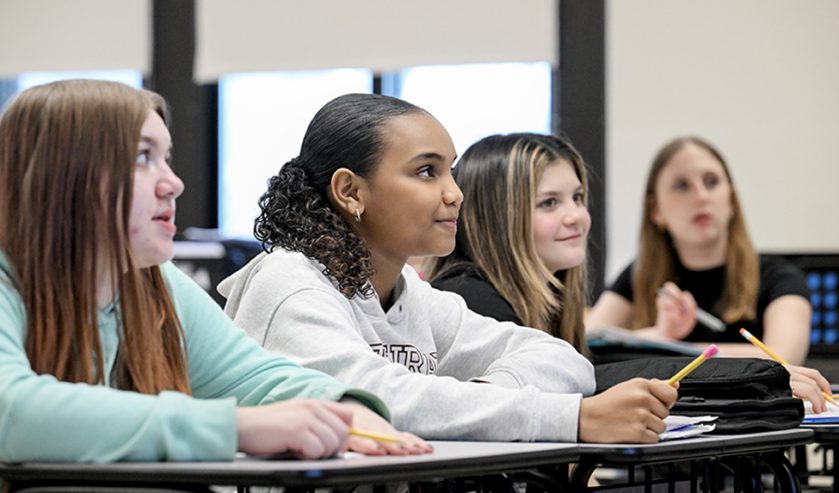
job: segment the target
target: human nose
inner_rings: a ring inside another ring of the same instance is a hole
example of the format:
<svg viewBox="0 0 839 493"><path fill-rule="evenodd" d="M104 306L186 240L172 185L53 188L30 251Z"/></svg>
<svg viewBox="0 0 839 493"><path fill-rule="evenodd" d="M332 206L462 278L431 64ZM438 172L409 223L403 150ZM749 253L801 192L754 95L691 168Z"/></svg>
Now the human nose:
<svg viewBox="0 0 839 493"><path fill-rule="evenodd" d="M706 187L704 183L699 182L693 185L694 196L697 200L702 201L707 200L710 195L710 190Z"/></svg>
<svg viewBox="0 0 839 493"><path fill-rule="evenodd" d="M574 226L582 220L583 213L583 208L579 207L572 207L562 211L562 215L561 220L563 224L568 227Z"/></svg>
<svg viewBox="0 0 839 493"><path fill-rule="evenodd" d="M457 185L453 177L450 175L447 183L444 189L443 194L443 200L445 204L458 206L462 203L463 197L462 191L460 189Z"/></svg>
<svg viewBox="0 0 839 493"><path fill-rule="evenodd" d="M176 199L183 193L185 186L183 182L170 167L166 166L162 176L157 185L156 190L158 197L171 197Z"/></svg>

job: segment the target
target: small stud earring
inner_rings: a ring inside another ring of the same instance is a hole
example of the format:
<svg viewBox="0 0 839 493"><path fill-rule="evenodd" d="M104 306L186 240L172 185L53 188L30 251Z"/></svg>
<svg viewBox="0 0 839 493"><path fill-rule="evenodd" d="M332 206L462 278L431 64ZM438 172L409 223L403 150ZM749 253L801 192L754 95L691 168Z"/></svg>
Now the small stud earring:
<svg viewBox="0 0 839 493"><path fill-rule="evenodd" d="M361 214L359 210L360 209L355 209L355 214L357 223L361 223Z"/></svg>

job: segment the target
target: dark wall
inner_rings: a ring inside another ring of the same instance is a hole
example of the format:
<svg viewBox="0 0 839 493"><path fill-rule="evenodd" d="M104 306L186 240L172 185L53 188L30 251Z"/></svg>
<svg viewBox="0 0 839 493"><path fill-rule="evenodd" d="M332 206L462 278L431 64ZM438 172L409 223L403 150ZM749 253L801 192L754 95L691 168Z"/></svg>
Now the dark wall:
<svg viewBox="0 0 839 493"><path fill-rule="evenodd" d="M200 86L193 83L193 74L195 43L195 3L191 0L153 0L153 31L154 35L152 73L148 83L149 88L159 93L169 102L171 111L171 130L173 141L173 163L177 172L187 186L178 202L178 225L181 230L187 227L217 228L218 165L217 146L217 85Z"/></svg>
<svg viewBox="0 0 839 493"><path fill-rule="evenodd" d="M605 113L606 109L605 92L605 0L565 0L559 2L559 62L558 76L554 86L554 100L558 106L553 130L566 134L578 149L589 166L589 183L590 187L589 208L592 219L588 256L591 269L592 303L602 291L604 285L606 246L606 200Z"/></svg>

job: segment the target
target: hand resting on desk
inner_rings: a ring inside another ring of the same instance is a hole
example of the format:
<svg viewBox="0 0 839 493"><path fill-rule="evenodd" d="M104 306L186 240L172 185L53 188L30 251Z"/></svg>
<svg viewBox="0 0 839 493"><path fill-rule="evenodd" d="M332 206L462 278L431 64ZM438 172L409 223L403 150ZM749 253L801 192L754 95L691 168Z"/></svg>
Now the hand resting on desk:
<svg viewBox="0 0 839 493"><path fill-rule="evenodd" d="M350 435L346 443L345 449L371 455L402 455L431 453L433 449L430 445L420 438L413 434L399 431L383 418L362 404L351 401L342 401L353 408L352 425L357 428L392 436L401 440L397 443L379 441L354 435Z"/></svg>
<svg viewBox="0 0 839 493"><path fill-rule="evenodd" d="M266 455L287 452L300 459L316 459L330 457L343 450L353 450L370 455L427 453L431 449L425 442L411 434L397 432L387 421L362 405L354 403L343 403L306 399L296 399L262 406L236 408L236 418L239 450L251 455ZM373 440L357 437L349 437L350 425L365 427L370 431L395 435L405 442L380 445Z"/></svg>
<svg viewBox="0 0 839 493"><path fill-rule="evenodd" d="M583 399L580 407L579 430L579 440L585 442L614 443L654 443L658 441L659 434L667 428L663 420L678 397L676 388L660 380L635 378L616 385L597 395Z"/></svg>
<svg viewBox="0 0 839 493"><path fill-rule="evenodd" d="M785 367L790 373L790 384L793 395L804 400L809 400L812 404L813 412L820 413L827 410L826 403L823 392L830 396L832 392L829 383L826 379L818 370L790 364L786 364Z"/></svg>

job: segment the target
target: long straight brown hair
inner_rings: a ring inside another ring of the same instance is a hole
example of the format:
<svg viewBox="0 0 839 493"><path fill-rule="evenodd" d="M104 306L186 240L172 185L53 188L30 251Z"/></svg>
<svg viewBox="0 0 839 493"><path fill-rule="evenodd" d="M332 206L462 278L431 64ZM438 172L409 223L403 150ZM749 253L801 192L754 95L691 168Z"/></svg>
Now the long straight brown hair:
<svg viewBox="0 0 839 493"><path fill-rule="evenodd" d="M647 180L640 237L639 254L633 270L634 328L652 326L656 319L655 301L657 288L669 280L679 285L676 268L678 256L669 233L653 222L652 213L655 202L655 186L661 172L674 156L687 145L692 144L708 151L720 162L731 187L731 198L732 216L729 223L728 240L725 257L725 287L717 309L725 322L732 323L742 319L755 318L759 280L759 260L749 236L739 200L728 166L720 152L704 139L693 136L675 138L665 145L654 158Z"/></svg>
<svg viewBox="0 0 839 493"><path fill-rule="evenodd" d="M457 183L464 195L458 222L457 248L450 256L430 260L428 274L431 281L465 261L472 261L484 276L510 305L524 325L539 329L568 342L585 355L583 311L586 302L587 274L586 261L555 276L538 256L533 240L531 225L538 183L545 169L561 160L568 162L575 171L582 184L584 200L587 200L588 190L586 167L578 151L564 137L527 133L489 136L472 145L457 163L454 171Z"/></svg>
<svg viewBox="0 0 839 493"><path fill-rule="evenodd" d="M101 384L107 380L97 322L97 287L107 280L117 294L120 346L112 375L112 386L154 395L166 389L190 393L182 328L158 266L137 269L129 244L127 226L132 200L133 174L142 125L152 110L168 121L165 103L159 95L112 82L78 80L57 82L25 90L13 100L0 118L0 246L10 262L12 279L27 311L25 348L34 372L49 374L62 381Z"/></svg>

